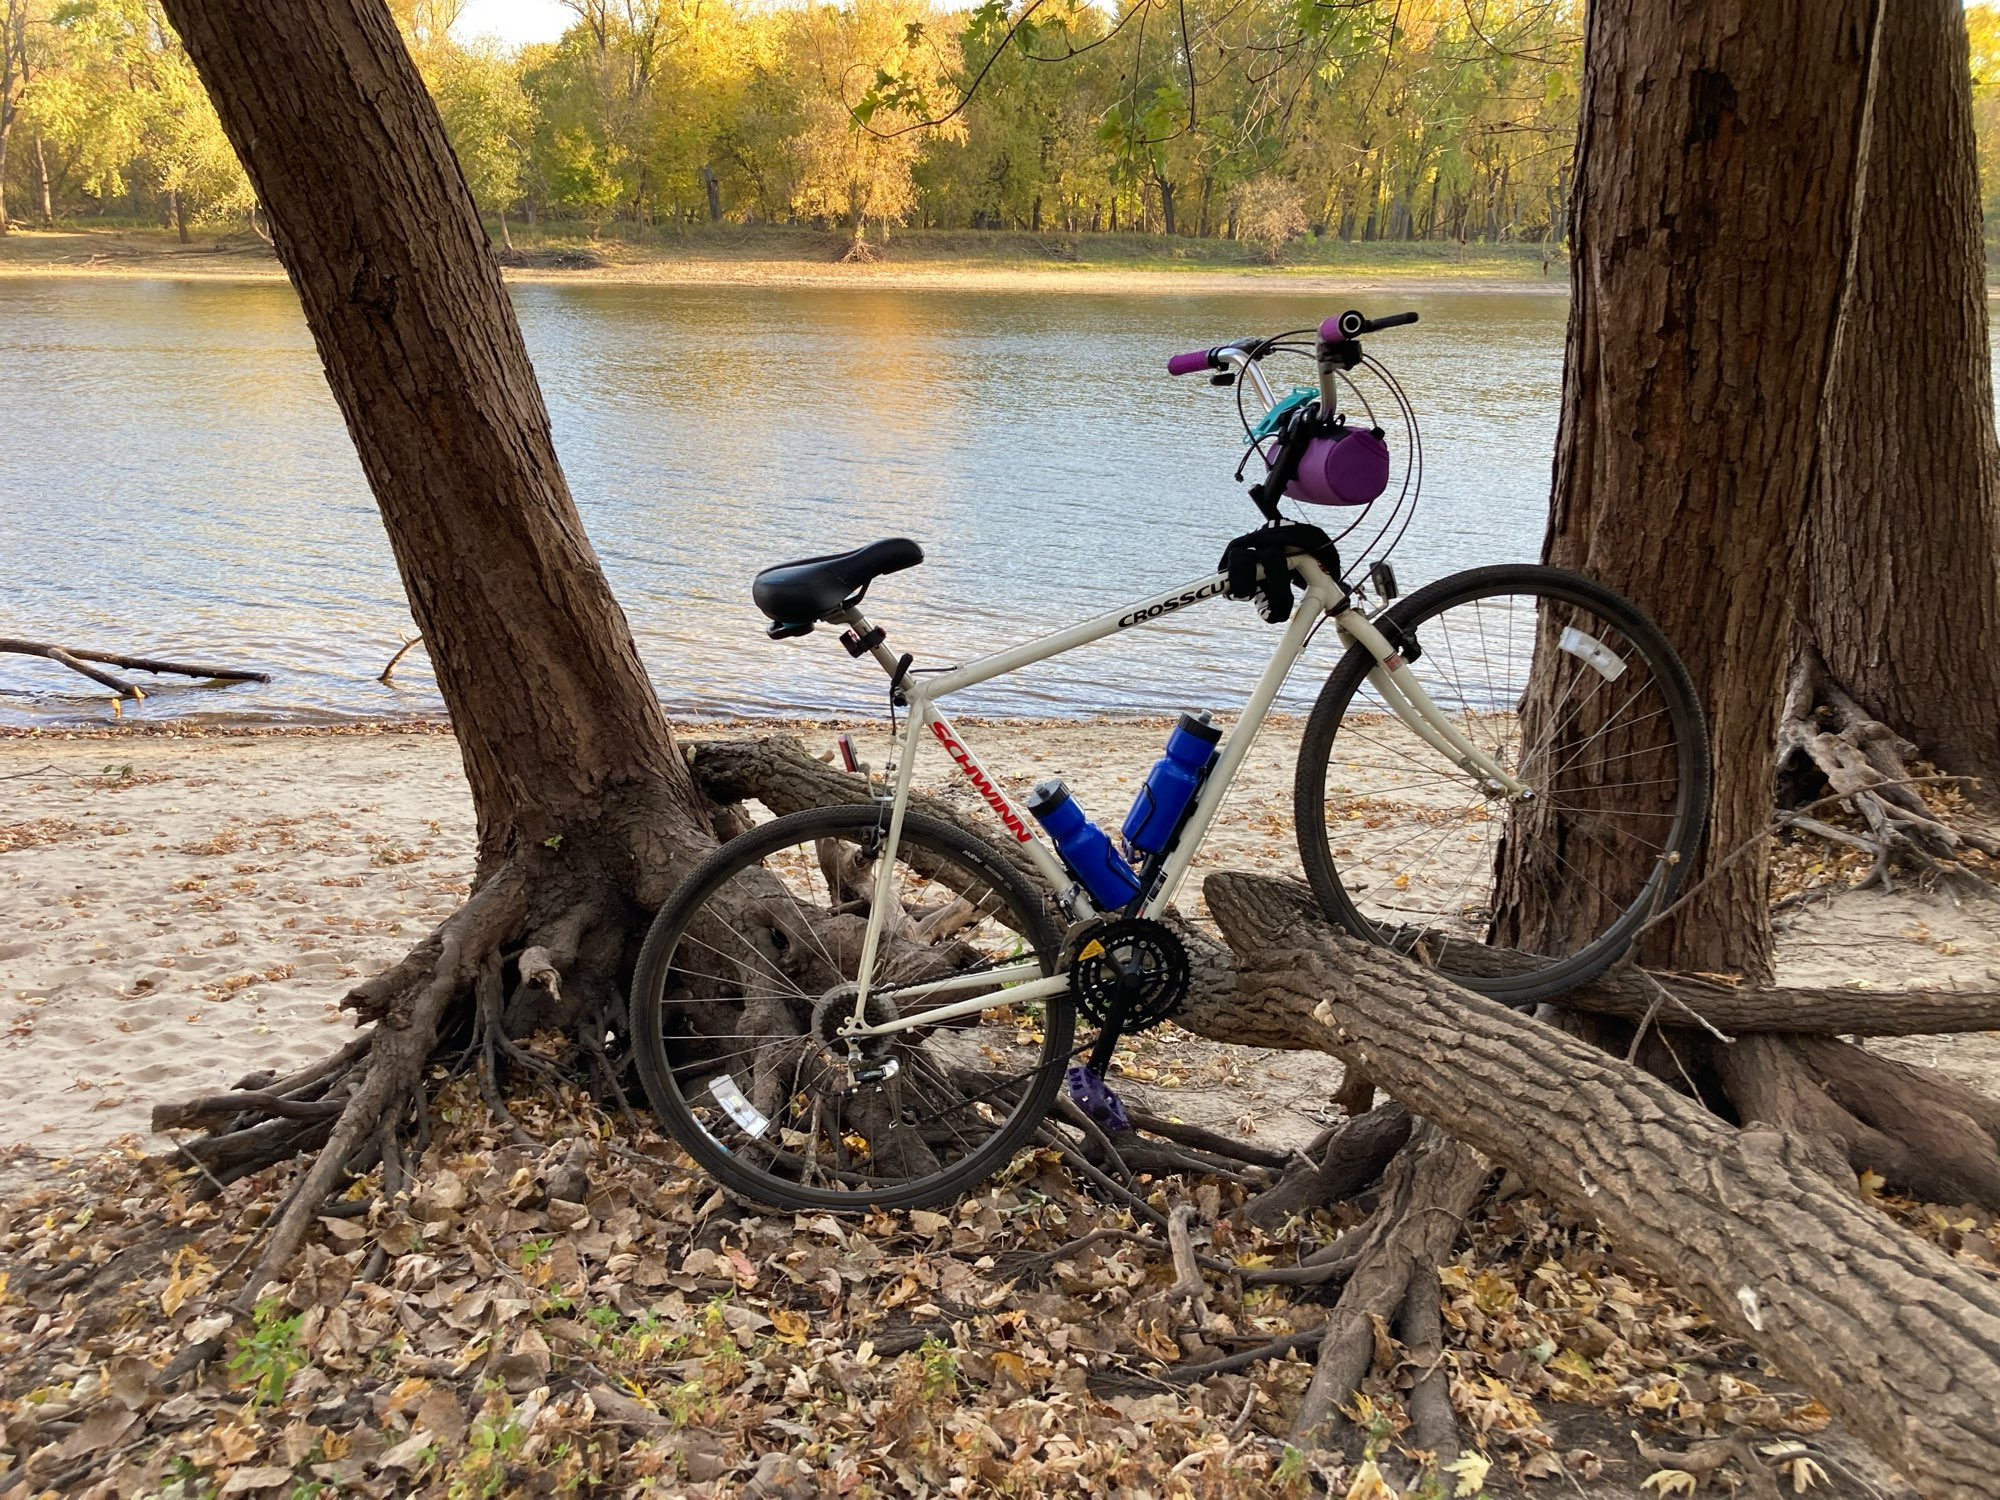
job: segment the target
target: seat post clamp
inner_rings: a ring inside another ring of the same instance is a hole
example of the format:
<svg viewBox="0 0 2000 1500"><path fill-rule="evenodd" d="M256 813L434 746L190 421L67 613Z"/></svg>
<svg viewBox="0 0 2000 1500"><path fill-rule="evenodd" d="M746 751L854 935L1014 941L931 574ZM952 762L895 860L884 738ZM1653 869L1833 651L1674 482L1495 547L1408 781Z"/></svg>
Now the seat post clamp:
<svg viewBox="0 0 2000 1500"><path fill-rule="evenodd" d="M838 638L851 657L857 658L881 645L886 638L885 632L880 626L870 628L865 634L858 634L851 629L844 630Z"/></svg>

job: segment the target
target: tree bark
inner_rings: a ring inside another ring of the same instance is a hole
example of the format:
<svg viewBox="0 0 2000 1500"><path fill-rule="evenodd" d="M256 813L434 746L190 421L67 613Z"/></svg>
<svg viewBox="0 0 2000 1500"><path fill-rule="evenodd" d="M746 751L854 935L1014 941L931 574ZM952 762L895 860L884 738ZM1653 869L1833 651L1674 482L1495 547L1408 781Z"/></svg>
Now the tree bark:
<svg viewBox="0 0 2000 1500"><path fill-rule="evenodd" d="M1205 882L1206 901L1243 966L1243 1002L1317 1034L1317 1045L1365 1069L1409 1109L1516 1172L1571 1213L1598 1222L1613 1243L1679 1285L1725 1329L1767 1354L1785 1375L1805 1386L1928 1496L1970 1500L1990 1495L2000 1460L2000 1413L1990 1397L2000 1380L2000 1285L1962 1268L1824 1173L1814 1149L1778 1129L1735 1129L1649 1075L1573 1038L1480 998L1389 952L1324 927L1306 935L1285 909L1267 910L1257 882L1219 874Z"/></svg>
<svg viewBox="0 0 2000 1500"><path fill-rule="evenodd" d="M1982 219L1963 7L1955 0L1906 0L1886 8L1870 90L1866 166L1851 259L1823 406L1798 605L1805 640L1821 656L1832 678L1867 710L1944 769L2000 779L2000 445L1995 438Z"/></svg>
<svg viewBox="0 0 2000 1500"><path fill-rule="evenodd" d="M1707 851L1692 877L1766 828L1772 816L1776 714L1789 654L1796 541L1807 512L1852 218L1876 0L1726 0L1699 7L1648 1L1589 10L1573 224L1572 302L1545 561L1586 572L1651 612L1686 660L1708 714L1718 776ZM1674 968L1770 976L1767 862L1760 850L1742 858L1696 896L1647 953ZM1574 876L1532 867L1510 878L1508 903L1542 899L1559 910L1566 880L1593 878L1593 856L1578 856ZM1526 712L1558 702L1557 666L1542 652ZM1560 837L1534 840L1544 861L1564 847Z"/></svg>
<svg viewBox="0 0 2000 1500"><path fill-rule="evenodd" d="M478 817L480 871L601 820L607 800L631 796L686 826L700 823L695 792L672 741L626 624L585 534L553 447L547 414L502 283L438 116L381 0L347 0L306 8L172 0L167 6L270 217L277 250L298 292L335 395L378 503L459 740Z"/></svg>

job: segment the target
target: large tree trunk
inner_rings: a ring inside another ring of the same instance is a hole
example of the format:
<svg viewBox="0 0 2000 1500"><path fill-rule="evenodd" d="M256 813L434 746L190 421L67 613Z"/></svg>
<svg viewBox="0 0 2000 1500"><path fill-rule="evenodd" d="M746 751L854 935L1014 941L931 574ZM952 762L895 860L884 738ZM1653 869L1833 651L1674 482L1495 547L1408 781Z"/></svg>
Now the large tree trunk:
<svg viewBox="0 0 2000 1500"><path fill-rule="evenodd" d="M1812 506L1804 532L1800 608L1804 639L1860 707L1948 770L2000 779L2000 497L2000 448L1995 439L1982 221L1963 9L1957 0L1904 0L1887 8L1872 80L1865 172L1851 263L1823 405Z"/></svg>
<svg viewBox="0 0 2000 1500"><path fill-rule="evenodd" d="M1718 778L1707 854L1693 872L1697 880L1771 821L1778 704L1789 656L1795 549L1808 503L1848 241L1875 5L1872 0L1724 0L1700 7L1654 3L1589 10L1573 230L1572 301L1546 561L1586 572L1647 608L1685 657L1708 713ZM1698 893L1651 952L1679 968L1768 976L1767 863L1760 849L1739 860ZM1565 881L1600 874L1578 849L1574 871L1523 869L1511 891L1561 911ZM1526 712L1557 703L1556 653L1543 653ZM1531 868L1564 845L1542 837L1522 862Z"/></svg>
<svg viewBox="0 0 2000 1500"><path fill-rule="evenodd" d="M553 447L548 418L508 298L436 110L381 0L273 7L244 0L168 0L167 7L257 191L374 493L460 746L479 824L474 894L464 909L398 966L360 986L347 1002L378 1024L367 1053L335 1078L271 1082L345 1105L313 1128L328 1143L273 1233L246 1297L288 1256L325 1195L407 1108L444 1015L476 1006L484 1031L544 1023L601 1035L616 1014L640 908L657 906L709 835L704 806L674 745L626 624L586 536ZM203 1147L216 1158L244 1149L260 1108L243 1107L236 1130Z"/></svg>
<svg viewBox="0 0 2000 1500"><path fill-rule="evenodd" d="M173 0L167 5L256 187L374 493L457 735L478 817L481 872L598 817L607 797L649 788L695 818L696 799L622 615L586 537L552 444L548 417L506 293L437 114L381 0L350 0L304 9Z"/></svg>

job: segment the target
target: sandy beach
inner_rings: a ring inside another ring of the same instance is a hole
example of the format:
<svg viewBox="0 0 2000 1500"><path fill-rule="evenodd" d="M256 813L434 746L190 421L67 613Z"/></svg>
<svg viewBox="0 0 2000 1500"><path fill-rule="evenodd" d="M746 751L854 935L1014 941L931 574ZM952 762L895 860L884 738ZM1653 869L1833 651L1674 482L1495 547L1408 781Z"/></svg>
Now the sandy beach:
<svg viewBox="0 0 2000 1500"><path fill-rule="evenodd" d="M0 1181L33 1172L37 1163L144 1133L154 1103L228 1085L256 1068L306 1064L350 1035L337 1000L355 981L390 964L459 903L466 891L475 826L454 740L436 725L300 731L19 734L0 739L0 1089ZM1846 893L1787 915L1781 938L1781 979L1798 982L1987 986L2000 977L2000 904L1903 894ZM1061 773L1091 808L1122 808L1158 750L1160 723L972 724L975 746L1012 792ZM1274 721L1255 749L1194 873L1225 867L1281 873L1296 870L1289 806L1298 721ZM2000 1036L1882 1042L1882 1048L1990 1089L2000 1077ZM1298 1113L1295 1128L1309 1131L1321 1105L1304 1059L1290 1059L1263 1110ZM786 726L815 748L830 748L838 726ZM880 725L856 726L862 752L880 757ZM771 727L687 728L694 737L771 731Z"/></svg>

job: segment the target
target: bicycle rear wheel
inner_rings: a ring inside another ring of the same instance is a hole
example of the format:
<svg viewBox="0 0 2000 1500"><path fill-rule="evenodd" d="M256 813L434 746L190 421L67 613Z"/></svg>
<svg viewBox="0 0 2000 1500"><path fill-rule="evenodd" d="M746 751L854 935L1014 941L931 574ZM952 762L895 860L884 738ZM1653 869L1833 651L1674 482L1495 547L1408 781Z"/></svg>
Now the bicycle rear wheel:
<svg viewBox="0 0 2000 1500"><path fill-rule="evenodd" d="M1393 715L1367 681L1376 660L1362 645L1352 646L1323 688L1303 737L1295 784L1296 825L1306 874L1326 914L1358 935L1422 959L1464 986L1518 1005L1549 998L1599 973L1627 949L1641 925L1670 902L1690 866L1705 826L1710 778L1705 723L1688 673L1657 626L1635 606L1578 574L1520 564L1476 569L1445 578L1395 603L1378 622L1435 703L1460 732L1530 788L1530 800L1497 798ZM1549 682L1531 698L1529 676L1539 657Z"/></svg>
<svg viewBox="0 0 2000 1500"><path fill-rule="evenodd" d="M739 835L704 862L659 911L640 954L632 994L633 1047L646 1094L663 1123L695 1160L740 1198L779 1209L913 1207L954 1198L1003 1166L1047 1114L1068 1060L1075 1015L1066 992L1018 1007L1007 1004L1002 981L910 999L909 985L1026 963L1043 976L1054 971L1059 943L1043 895L990 844L920 813L906 815L892 870L894 898L873 965L868 1019L878 1022L984 996L988 1009L849 1046L837 1033L850 1014L888 816L886 806L871 804L796 812Z"/></svg>

